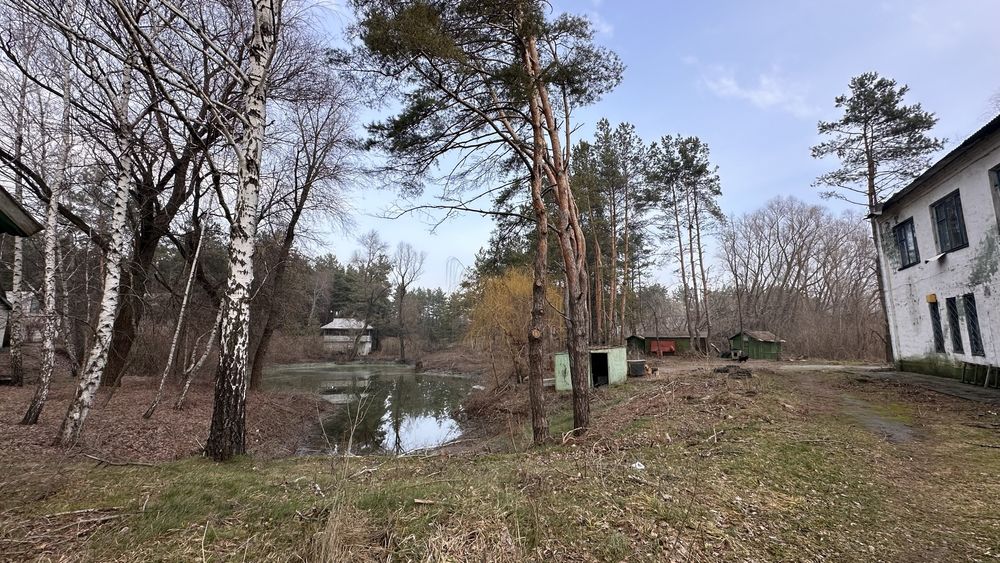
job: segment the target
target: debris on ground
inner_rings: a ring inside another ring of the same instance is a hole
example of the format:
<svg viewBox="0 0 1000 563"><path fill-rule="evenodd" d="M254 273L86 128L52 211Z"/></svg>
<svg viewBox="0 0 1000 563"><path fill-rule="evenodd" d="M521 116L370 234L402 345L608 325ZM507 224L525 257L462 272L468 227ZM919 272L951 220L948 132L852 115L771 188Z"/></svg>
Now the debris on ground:
<svg viewBox="0 0 1000 563"><path fill-rule="evenodd" d="M718 366L712 371L715 373L726 374L733 379L747 379L753 377L752 370L734 365Z"/></svg>

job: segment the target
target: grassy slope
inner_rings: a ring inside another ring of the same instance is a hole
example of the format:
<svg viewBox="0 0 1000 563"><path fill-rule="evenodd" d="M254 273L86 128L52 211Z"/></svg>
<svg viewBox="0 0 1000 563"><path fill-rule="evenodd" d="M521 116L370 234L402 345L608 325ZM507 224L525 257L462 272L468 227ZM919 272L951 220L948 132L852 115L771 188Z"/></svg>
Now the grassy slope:
<svg viewBox="0 0 1000 563"><path fill-rule="evenodd" d="M634 382L623 388L601 391L595 398L594 430L586 440L521 451L401 458L245 460L220 466L196 458L152 467L34 466L26 464L5 468L0 484L0 559L32 558L41 554L91 560L180 560L184 559L309 560L488 560L814 560L985 560L1000 557L1000 478L999 450L980 446L1000 443L999 417L985 407L880 383L860 383L844 374L762 375L747 383L698 373ZM840 397L850 395L873 405L873 415L910 424L919 436L910 443L890 444L840 407ZM530 430L521 426L486 445L495 450L521 449ZM557 442L571 422L563 400L552 417Z"/></svg>

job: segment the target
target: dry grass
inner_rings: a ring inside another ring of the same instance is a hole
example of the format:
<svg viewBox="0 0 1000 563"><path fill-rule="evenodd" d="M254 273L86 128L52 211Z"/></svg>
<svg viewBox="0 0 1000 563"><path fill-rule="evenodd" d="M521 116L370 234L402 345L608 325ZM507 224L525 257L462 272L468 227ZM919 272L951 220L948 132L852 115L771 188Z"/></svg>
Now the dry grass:
<svg viewBox="0 0 1000 563"><path fill-rule="evenodd" d="M1000 416L988 406L960 401L907 386L861 381L848 373L760 373L750 381L736 381L695 366L594 393L594 427L586 438L561 443L561 430L569 425L566 399L550 397L552 424L560 443L529 449L530 431L514 419L513 436L505 424L475 451L419 457L252 460L220 465L194 459L151 467L95 467L91 464L7 464L0 485L5 504L0 515L0 548L10 559L42 557L90 560L187 560L208 559L362 561L739 561L806 560L985 561L1000 558L996 507L1000 501L1000 455L985 445L1000 444ZM843 409L844 396L871 404L872 416L899 421L915 429L913 442L890 443Z"/></svg>

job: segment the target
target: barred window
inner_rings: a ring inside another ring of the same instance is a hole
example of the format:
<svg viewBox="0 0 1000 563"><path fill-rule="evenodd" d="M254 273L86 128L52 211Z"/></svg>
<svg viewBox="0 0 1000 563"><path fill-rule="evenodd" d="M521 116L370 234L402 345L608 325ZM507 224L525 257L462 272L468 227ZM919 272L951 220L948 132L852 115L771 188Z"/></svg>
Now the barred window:
<svg viewBox="0 0 1000 563"><path fill-rule="evenodd" d="M933 334L934 346L935 352L940 353L944 353L945 351L944 338L939 308L939 304L936 302L929 303Z"/></svg>
<svg viewBox="0 0 1000 563"><path fill-rule="evenodd" d="M985 356L985 353L979 326L977 308L974 294L969 294L963 295L963 300L966 318L967 328L969 335L971 354L975 356Z"/></svg>
<svg viewBox="0 0 1000 563"><path fill-rule="evenodd" d="M950 334L952 345L953 353L964 353L964 348L960 328L957 300L957 297L950 297L946 299L946 309Z"/></svg>

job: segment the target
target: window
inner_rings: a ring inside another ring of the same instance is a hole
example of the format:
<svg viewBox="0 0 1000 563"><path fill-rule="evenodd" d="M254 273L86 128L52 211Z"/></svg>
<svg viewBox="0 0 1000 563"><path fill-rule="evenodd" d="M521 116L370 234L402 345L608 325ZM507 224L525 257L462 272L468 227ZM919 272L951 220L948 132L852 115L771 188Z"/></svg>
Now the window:
<svg viewBox="0 0 1000 563"><path fill-rule="evenodd" d="M913 220L912 217L895 226L893 230L900 256L900 270L918 263L920 261Z"/></svg>
<svg viewBox="0 0 1000 563"><path fill-rule="evenodd" d="M946 309L950 334L953 352L959 354L964 353L964 349L960 330L958 310L957 297L950 297L946 299Z"/></svg>
<svg viewBox="0 0 1000 563"><path fill-rule="evenodd" d="M959 192L956 190L935 203L931 207L937 235L938 245L940 252L947 252L966 247L968 244Z"/></svg>
<svg viewBox="0 0 1000 563"><path fill-rule="evenodd" d="M939 304L936 302L929 303L933 334L935 352L940 353L945 353L944 339L939 308Z"/></svg>
<svg viewBox="0 0 1000 563"><path fill-rule="evenodd" d="M969 335L971 354L975 356L985 356L985 353L979 326L977 309L974 294L965 294L963 297L967 328Z"/></svg>

